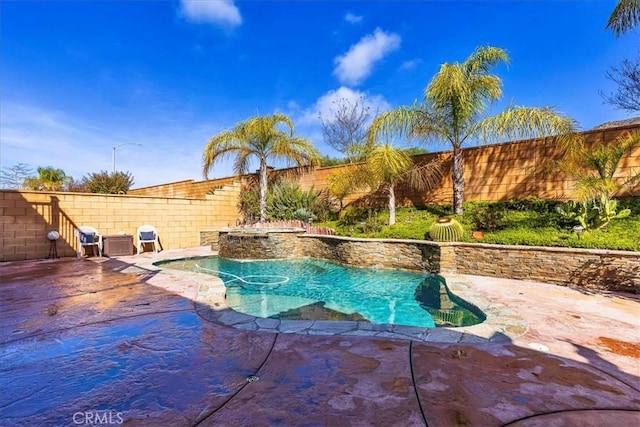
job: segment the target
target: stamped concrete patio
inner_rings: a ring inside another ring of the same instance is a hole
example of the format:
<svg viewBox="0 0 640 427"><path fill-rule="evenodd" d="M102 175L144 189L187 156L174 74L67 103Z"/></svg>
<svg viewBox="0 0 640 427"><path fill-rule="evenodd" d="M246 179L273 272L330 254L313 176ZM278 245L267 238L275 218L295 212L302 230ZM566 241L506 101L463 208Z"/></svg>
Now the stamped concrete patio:
<svg viewBox="0 0 640 427"><path fill-rule="evenodd" d="M0 424L10 426L111 425L170 426L568 426L640 425L640 298L621 294L588 294L554 285L472 276L446 277L449 283L471 293L494 313L492 325L465 331L422 331L320 322L305 325L243 317L225 307L216 278L153 267L152 261L207 254L205 247L128 257L71 259L2 263L0 272Z"/></svg>

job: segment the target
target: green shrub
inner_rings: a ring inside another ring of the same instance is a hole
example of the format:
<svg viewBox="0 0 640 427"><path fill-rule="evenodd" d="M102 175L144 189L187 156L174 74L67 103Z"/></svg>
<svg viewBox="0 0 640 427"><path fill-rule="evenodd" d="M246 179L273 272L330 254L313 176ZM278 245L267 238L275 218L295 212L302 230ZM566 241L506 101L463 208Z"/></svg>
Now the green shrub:
<svg viewBox="0 0 640 427"><path fill-rule="evenodd" d="M375 233L379 233L385 225L385 221L378 217L374 215L368 217L365 221L356 225L356 228L362 233L366 234Z"/></svg>
<svg viewBox="0 0 640 427"><path fill-rule="evenodd" d="M632 216L640 216L640 197L626 197L624 198L620 198L618 205L619 209L629 209Z"/></svg>
<svg viewBox="0 0 640 427"><path fill-rule="evenodd" d="M322 221L327 220L330 211L329 202L325 192L316 191L312 188L307 190L300 189L299 185L295 185L285 180L280 180L268 188L266 218L273 221L299 219L302 214L304 220L309 218ZM243 216L246 223L256 223L259 218L259 188L255 186L245 186L241 191L238 207Z"/></svg>
<svg viewBox="0 0 640 427"><path fill-rule="evenodd" d="M528 197L528 198L508 200L502 203L502 207L508 210L519 211L530 211L542 214L554 212L557 205L562 203L558 201L542 199L535 197Z"/></svg>
<svg viewBox="0 0 640 427"><path fill-rule="evenodd" d="M483 207L476 210L472 215L476 230L485 231L496 231L504 228L504 218L505 214L503 210L494 205L485 208Z"/></svg>
<svg viewBox="0 0 640 427"><path fill-rule="evenodd" d="M126 194L134 182L133 177L130 172L116 172L110 173L102 170L100 173L91 173L84 177L83 178L82 184L90 193L113 194Z"/></svg>
<svg viewBox="0 0 640 427"><path fill-rule="evenodd" d="M607 226L611 220L625 218L631 214L630 208L617 211L617 201L608 199L605 195L600 198L581 202L570 201L562 205L556 207L557 212L565 219L574 221L584 229L601 229Z"/></svg>
<svg viewBox="0 0 640 427"><path fill-rule="evenodd" d="M352 226L357 224L376 214L375 211L368 209L362 209L351 206L348 206L340 212L339 219L339 224L344 227Z"/></svg>
<svg viewBox="0 0 640 427"><path fill-rule="evenodd" d="M519 206L509 205L504 203L472 202L465 203L465 215L455 218L463 227L465 231L461 241L471 241L470 232L476 225L477 211L483 209L498 209L503 213L502 228L494 231L484 231L483 243L594 248L620 250L640 251L640 197L620 199L618 210L631 209L631 214L627 217L611 221L604 230L589 230L579 235L570 231L574 221L564 221L555 209L559 202L551 200L544 208L544 203L528 201ZM443 212L450 212L450 206L442 206L434 204L422 207L398 208L396 212L397 223L393 226L383 225L379 232L371 232L373 220L366 226L367 219L374 216L384 224L388 218L388 212L349 208L343 216L349 217L351 225L345 225L345 221L322 223L337 230L340 235L359 237L371 237L424 240L430 227ZM526 203L532 206L532 210L521 210ZM509 209L505 206L510 206L518 209Z"/></svg>
<svg viewBox="0 0 640 427"><path fill-rule="evenodd" d="M252 224L258 221L260 217L259 198L259 188L256 186L243 186L241 189L239 201L237 207L242 214L245 223Z"/></svg>

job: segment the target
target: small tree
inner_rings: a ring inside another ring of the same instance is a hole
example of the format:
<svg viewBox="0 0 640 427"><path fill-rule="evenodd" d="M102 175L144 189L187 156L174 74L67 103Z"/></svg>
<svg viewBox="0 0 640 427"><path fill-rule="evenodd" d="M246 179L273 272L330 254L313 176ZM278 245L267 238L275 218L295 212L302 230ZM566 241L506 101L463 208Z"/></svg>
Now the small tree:
<svg viewBox="0 0 640 427"><path fill-rule="evenodd" d="M608 200L621 190L640 182L640 168L631 172L629 176L617 180L615 176L619 168L620 162L624 156L640 144L640 132L631 133L626 131L610 145L598 144L591 146L586 146L583 141L572 148L558 164L559 169L576 178L576 195L580 201L599 200L604 197Z"/></svg>
<svg viewBox="0 0 640 427"><path fill-rule="evenodd" d="M640 58L637 58L635 64L628 60L623 60L620 67L613 67L607 74L608 78L617 84L618 88L616 92L610 95L602 95L606 102L617 108L629 111L640 111ZM610 30L618 37L631 30L640 23L640 0L619 0L616 6L609 17L606 28Z"/></svg>
<svg viewBox="0 0 640 427"><path fill-rule="evenodd" d="M354 179L353 173L354 173L362 168L357 168L353 171L347 172L345 174L345 169L342 168L332 173L328 178L328 190L330 195L338 201L339 205L339 213L344 209L344 199L350 195L357 191L358 185L357 183L363 181L363 179Z"/></svg>
<svg viewBox="0 0 640 427"><path fill-rule="evenodd" d="M87 176L83 178L83 184L89 192L93 193L110 194L126 194L126 193L134 183L133 177L130 172L119 172L110 173L106 171L102 171L99 173L91 173Z"/></svg>
<svg viewBox="0 0 640 427"><path fill-rule="evenodd" d="M34 171L30 166L24 163L19 163L9 168L3 168L0 174L0 182L2 188L12 189L16 190L23 189L25 180L33 177Z"/></svg>
<svg viewBox="0 0 640 427"><path fill-rule="evenodd" d="M364 105L363 99L361 96L360 99L353 102L346 98L340 98L334 101L335 108L330 110L333 116L327 119L323 118L321 114L319 115L322 125L322 129L325 142L330 146L345 155L349 162L355 162L360 161L364 158L367 135L367 128L371 118L370 108Z"/></svg>
<svg viewBox="0 0 640 427"><path fill-rule="evenodd" d="M24 186L26 189L40 191L60 191L65 189L65 187L72 178L67 176L62 169L57 169L49 166L47 167L37 167L38 176L24 179Z"/></svg>
<svg viewBox="0 0 640 427"><path fill-rule="evenodd" d="M220 133L209 140L203 152L203 175L207 178L209 170L213 167L215 163L231 156L235 156L234 165L234 171L240 175L248 172L251 158L257 158L259 165L260 203L260 221L264 221L266 217L266 204L268 167L267 163L269 159L281 160L299 167L296 171L303 171L305 167L315 167L320 157L312 142L304 138L294 136L294 126L292 121L287 115L277 113L270 116L254 117L236 124L233 128ZM283 125L288 131L279 129L277 125Z"/></svg>
<svg viewBox="0 0 640 427"><path fill-rule="evenodd" d="M640 59L635 62L624 59L619 67L612 67L606 76L617 85L617 90L613 93L609 95L601 94L606 102L616 108L629 111L640 111Z"/></svg>
<svg viewBox="0 0 640 427"><path fill-rule="evenodd" d="M576 180L576 195L579 201L570 201L556 208L559 214L565 218L576 222L585 229L601 229L607 226L612 219L623 218L632 213L628 208L617 213L617 201L611 199L622 189L640 182L640 169L634 170L626 177L619 179L615 178L621 159L634 148L640 145L640 132L632 133L626 132L610 145L599 144L589 147L585 146L584 141L573 147L558 164L559 169L573 176Z"/></svg>
<svg viewBox="0 0 640 427"><path fill-rule="evenodd" d="M419 191L426 191L433 187L442 177L440 161L434 161L424 164L416 164L407 150L396 147L389 143L372 145L366 155L365 161L342 171L343 176L338 179L342 181L340 185L352 192L359 191L373 191L380 190L386 193L389 211L389 218L388 225L394 225L396 207L395 188L402 183Z"/></svg>

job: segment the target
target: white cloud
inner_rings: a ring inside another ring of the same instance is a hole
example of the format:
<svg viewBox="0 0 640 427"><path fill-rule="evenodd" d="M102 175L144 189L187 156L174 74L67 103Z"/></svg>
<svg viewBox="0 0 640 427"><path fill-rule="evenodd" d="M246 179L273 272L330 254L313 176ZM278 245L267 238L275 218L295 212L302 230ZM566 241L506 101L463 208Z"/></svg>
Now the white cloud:
<svg viewBox="0 0 640 427"><path fill-rule="evenodd" d="M411 70L416 68L416 67L423 61L419 59L412 59L414 60L409 60L402 63L400 67L401 70Z"/></svg>
<svg viewBox="0 0 640 427"><path fill-rule="evenodd" d="M352 13L347 13L345 16L345 20L348 22L353 24L361 22L363 19L363 17L361 16L356 15Z"/></svg>
<svg viewBox="0 0 640 427"><path fill-rule="evenodd" d="M376 115L381 112L391 110L391 105L380 95L370 95L364 92L345 87L341 87L334 90L330 90L318 98L316 102L311 106L301 111L299 110L291 111L290 113L296 124L296 133L311 139L323 154L336 155L340 155L331 148L325 145L322 130L321 122L318 115L321 115L326 120L331 120L335 114L331 111L336 109L335 101L342 99L348 100L352 105L357 102L368 108L372 119Z"/></svg>
<svg viewBox="0 0 640 427"><path fill-rule="evenodd" d="M362 38L359 42L352 46L346 54L335 58L336 67L334 73L342 84L351 85L357 85L370 75L374 64L380 60L389 53L399 48L401 43L401 38L398 34L384 32L378 28L373 33Z"/></svg>
<svg viewBox="0 0 640 427"><path fill-rule="evenodd" d="M239 10L232 0L181 0L181 11L186 18L195 22L216 24L226 26L239 26L242 22L242 18Z"/></svg>
<svg viewBox="0 0 640 427"><path fill-rule="evenodd" d="M329 91L323 95L310 107L304 110L302 115L295 121L303 126L320 126L321 122L319 116L321 116L326 120L330 120L334 115L333 111L336 109L336 102L341 99L346 99L352 106L357 102L365 107L369 109L372 118L378 113L391 109L391 105L380 95L369 95L364 92L355 90L345 87L341 87L337 89Z"/></svg>

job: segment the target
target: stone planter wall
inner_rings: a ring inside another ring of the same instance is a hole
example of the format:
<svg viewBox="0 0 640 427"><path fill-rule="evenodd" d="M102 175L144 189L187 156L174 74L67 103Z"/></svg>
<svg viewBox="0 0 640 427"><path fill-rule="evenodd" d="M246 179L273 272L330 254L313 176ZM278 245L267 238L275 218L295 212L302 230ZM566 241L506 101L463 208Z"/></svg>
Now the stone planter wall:
<svg viewBox="0 0 640 427"><path fill-rule="evenodd" d="M418 270L425 269L433 273L444 274L470 274L522 280L529 280L568 286L588 291L599 290L619 291L640 294L640 253L635 252L497 245L466 243L439 243L428 241L384 239L362 239L334 236L307 235L298 231L272 231L257 233L239 233L221 231L219 241L219 256L232 258L274 259L312 257L360 267Z"/></svg>
<svg viewBox="0 0 640 427"><path fill-rule="evenodd" d="M215 230L208 230L206 231L200 231L200 246L210 246L213 251L219 251L219 231Z"/></svg>
<svg viewBox="0 0 640 427"><path fill-rule="evenodd" d="M345 237L329 236L311 236L303 235L298 238L303 256L320 258L348 265L373 268L387 268L411 270L421 270L425 268L430 271L437 272L441 271L440 260L440 249L437 244L430 242L407 240L359 239Z"/></svg>
<svg viewBox="0 0 640 427"><path fill-rule="evenodd" d="M586 249L516 246L459 243L454 246L456 270L458 273L537 281L564 285L587 290L605 290L629 292L640 294L640 253L623 251L590 250Z"/></svg>
<svg viewBox="0 0 640 427"><path fill-rule="evenodd" d="M302 252L302 248L297 237L300 233L304 233L302 229L294 229L285 231L262 231L258 232L246 231L219 231L218 247L219 255L226 258L245 259L275 259L298 258L304 256Z"/></svg>

